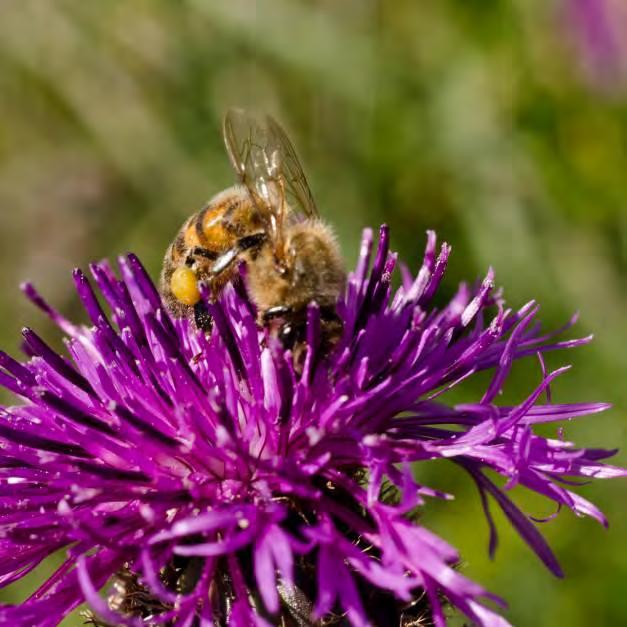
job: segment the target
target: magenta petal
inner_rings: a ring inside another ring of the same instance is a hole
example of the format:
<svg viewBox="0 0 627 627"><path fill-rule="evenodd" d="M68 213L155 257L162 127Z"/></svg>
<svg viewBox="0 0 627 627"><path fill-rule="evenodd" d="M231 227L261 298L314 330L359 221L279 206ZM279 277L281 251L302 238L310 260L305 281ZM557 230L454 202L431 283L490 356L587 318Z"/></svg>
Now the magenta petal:
<svg viewBox="0 0 627 627"><path fill-rule="evenodd" d="M258 587L266 608L273 614L277 612L279 607L279 600L277 588L275 565L270 544L271 541L270 534L266 532L256 544L254 554L254 561L255 575Z"/></svg>

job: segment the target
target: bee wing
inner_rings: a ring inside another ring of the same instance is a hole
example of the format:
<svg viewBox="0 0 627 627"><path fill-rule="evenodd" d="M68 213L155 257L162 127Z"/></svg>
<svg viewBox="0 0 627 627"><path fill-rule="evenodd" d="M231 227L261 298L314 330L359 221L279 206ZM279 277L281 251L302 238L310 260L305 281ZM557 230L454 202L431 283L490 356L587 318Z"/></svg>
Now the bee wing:
<svg viewBox="0 0 627 627"><path fill-rule="evenodd" d="M292 211L310 217L315 217L319 215L300 163L293 146L282 127L269 115L259 119L241 109L230 109L225 116L223 132L228 155L235 170L248 190L253 200L268 222L268 231L274 241L275 251L281 255L282 233L283 226L289 218L288 212Z"/></svg>
<svg viewBox="0 0 627 627"><path fill-rule="evenodd" d="M301 212L308 218L319 218L319 213L303 170L293 145L282 127L270 116L266 116L269 133L272 138L272 143L277 146L279 157L279 168L285 191L290 208L296 211Z"/></svg>

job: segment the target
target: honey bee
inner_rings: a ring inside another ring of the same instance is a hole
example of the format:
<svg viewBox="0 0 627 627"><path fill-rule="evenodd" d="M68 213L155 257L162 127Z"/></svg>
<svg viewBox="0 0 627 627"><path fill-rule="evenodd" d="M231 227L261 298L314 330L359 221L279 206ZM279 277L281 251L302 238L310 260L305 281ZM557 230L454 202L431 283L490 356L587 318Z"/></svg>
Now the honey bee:
<svg viewBox="0 0 627 627"><path fill-rule="evenodd" d="M230 160L241 182L217 194L204 207L185 222L166 252L160 282L160 289L168 309L174 317L190 317L199 329L210 332L211 318L200 295L199 282L203 281L208 287L212 298L217 298L225 285L239 277L239 264L246 263L246 286L252 303L256 306L259 323L270 328L287 349L303 344L308 305L315 301L319 307L323 342L332 346L341 335L342 325L335 309L337 299L344 287L346 274L338 243L331 228L322 221L293 146L282 127L270 116L257 118L240 109L232 109L224 116L223 135Z"/></svg>

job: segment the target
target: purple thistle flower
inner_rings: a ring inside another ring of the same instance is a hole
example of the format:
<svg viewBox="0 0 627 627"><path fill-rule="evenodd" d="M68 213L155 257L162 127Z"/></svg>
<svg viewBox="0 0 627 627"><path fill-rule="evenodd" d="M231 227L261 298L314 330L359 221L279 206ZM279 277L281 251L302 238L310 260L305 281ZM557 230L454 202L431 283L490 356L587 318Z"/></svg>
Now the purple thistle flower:
<svg viewBox="0 0 627 627"><path fill-rule="evenodd" d="M490 529L490 554L498 542L488 503L492 499L547 567L560 577L560 566L533 521L512 502L506 492L519 483L576 512L606 522L599 509L569 489L572 477L607 478L627 475L624 469L601 463L615 451L576 448L570 442L536 436L533 426L599 412L609 407L602 403L551 404L548 386L567 368L546 373L541 353L581 345L590 339L563 341L541 333L534 302L513 313L494 289L492 272L475 288L463 284L448 305L436 310L431 303L445 270L450 248L444 244L437 254L435 234L429 233L423 264L416 276L401 266L402 286L394 292L390 281L397 257L388 251L388 231L384 227L371 265L373 237L367 230L357 266L337 307L345 329L339 344L330 355L320 352L320 314L313 303L308 310L306 352L302 372L296 372L291 357L258 324L240 283L227 286L219 303L207 303L216 328L210 338L166 314L157 290L134 255L120 259L121 281L105 262L90 267L96 285L112 311L106 316L86 275L76 270L73 279L93 326L76 326L53 310L29 284L24 291L64 332L70 360L56 353L32 330L24 329L26 364L0 353L0 383L23 399L22 405L1 408L0 580L4 586L22 578L56 550L66 550L66 562L21 605L0 607L0 624L52 626L86 600L103 625L270 625L281 617L288 625L303 625L331 615L354 626L405 624L411 620L444 626L443 598L480 626L508 625L489 605L504 603L458 571L459 553L416 519L427 498L453 498L418 482L411 471L419 461L445 459L465 469L477 486ZM543 371L539 385L517 406L498 405L497 398L515 359L539 355ZM493 371L491 382L478 402L452 406L445 404L446 392L478 371ZM98 593L113 577L106 601ZM492 481L494 472L506 479L505 487Z"/></svg>

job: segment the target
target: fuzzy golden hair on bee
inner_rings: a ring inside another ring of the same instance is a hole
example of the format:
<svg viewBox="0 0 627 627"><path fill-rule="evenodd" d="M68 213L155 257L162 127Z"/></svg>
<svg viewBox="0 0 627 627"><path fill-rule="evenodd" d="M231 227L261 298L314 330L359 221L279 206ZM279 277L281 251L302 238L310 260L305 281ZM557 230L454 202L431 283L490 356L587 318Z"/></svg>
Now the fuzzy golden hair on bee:
<svg viewBox="0 0 627 627"><path fill-rule="evenodd" d="M294 310L303 310L309 303L314 301L322 307L334 306L346 280L340 248L331 227L318 220L307 220L286 228L282 268L277 270L273 250L268 246L263 248L248 269L248 289L253 301L261 312L283 305Z"/></svg>

